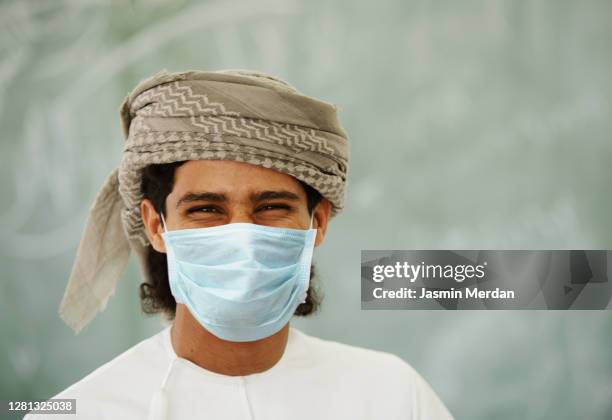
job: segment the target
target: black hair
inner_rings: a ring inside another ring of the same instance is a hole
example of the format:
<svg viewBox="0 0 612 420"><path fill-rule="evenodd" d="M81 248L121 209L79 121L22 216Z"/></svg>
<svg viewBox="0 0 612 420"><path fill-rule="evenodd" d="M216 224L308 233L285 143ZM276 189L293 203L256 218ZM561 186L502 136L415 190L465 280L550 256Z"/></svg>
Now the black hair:
<svg viewBox="0 0 612 420"><path fill-rule="evenodd" d="M142 311L147 314L154 314L161 313L170 320L174 319L176 311L176 302L169 285L166 253L157 252L150 243L147 250L147 260L150 273L151 283L143 282L139 287ZM175 170L187 161L181 161L165 164L152 164L145 167L142 172L141 192L144 198L149 199L158 214L162 212L166 215L165 200L173 189ZM322 297L320 291L315 283L315 269L311 264L310 277L310 284L305 302L298 306L294 314L300 316L306 316L316 312L320 305ZM322 197L318 191L302 181L298 180L306 192L308 212L311 216L315 207L320 201Z"/></svg>

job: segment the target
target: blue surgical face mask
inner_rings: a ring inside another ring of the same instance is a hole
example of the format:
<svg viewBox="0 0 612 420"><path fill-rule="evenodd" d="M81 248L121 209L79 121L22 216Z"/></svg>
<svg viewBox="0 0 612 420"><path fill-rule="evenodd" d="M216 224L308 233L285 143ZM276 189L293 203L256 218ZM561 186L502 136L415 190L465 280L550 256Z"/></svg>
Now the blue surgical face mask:
<svg viewBox="0 0 612 420"><path fill-rule="evenodd" d="M305 301L310 279L310 269L317 229L312 229L312 216L308 230L272 227L248 223L233 223L205 228L196 228L168 231L163 214L161 214L164 230L162 234L166 247L170 288L177 303L185 304L191 313L205 329L221 339L238 342L255 341L272 335L282 329L289 321L299 304Z"/></svg>

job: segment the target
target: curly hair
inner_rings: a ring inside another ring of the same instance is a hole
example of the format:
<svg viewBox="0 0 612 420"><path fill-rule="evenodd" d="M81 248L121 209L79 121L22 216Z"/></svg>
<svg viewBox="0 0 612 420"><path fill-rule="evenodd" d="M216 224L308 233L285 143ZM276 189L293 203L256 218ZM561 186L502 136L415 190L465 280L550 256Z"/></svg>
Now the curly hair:
<svg viewBox="0 0 612 420"><path fill-rule="evenodd" d="M166 254L158 252L149 243L147 253L147 260L150 271L151 283L143 282L139 287L141 306L144 313L149 314L161 313L169 320L174 319L176 311L176 301L171 292L168 275L167 260ZM152 164L145 167L142 174L141 190L144 197L150 200L157 213L166 212L165 203L167 196L171 193L174 183L174 175L177 168L187 161L180 161L166 164ZM315 281L315 269L311 264L310 279L310 284L305 302L300 304L293 315L304 316L314 314L321 304L322 295ZM320 193L306 183L299 181L306 193L308 211L310 215L321 199Z"/></svg>

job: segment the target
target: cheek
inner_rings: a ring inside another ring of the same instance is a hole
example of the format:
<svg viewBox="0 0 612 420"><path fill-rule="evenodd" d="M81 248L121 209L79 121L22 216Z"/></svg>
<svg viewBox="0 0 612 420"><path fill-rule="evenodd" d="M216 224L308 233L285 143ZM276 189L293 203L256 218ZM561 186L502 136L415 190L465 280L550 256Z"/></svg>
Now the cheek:
<svg viewBox="0 0 612 420"><path fill-rule="evenodd" d="M290 218L286 217L261 216L260 216L253 217L253 223L265 226L284 228L297 228L297 223Z"/></svg>
<svg viewBox="0 0 612 420"><path fill-rule="evenodd" d="M297 229L308 229L310 222L310 217L306 210L300 210L293 208L290 210L270 210L259 213L255 213L253 219L255 223L268 226L277 227Z"/></svg>

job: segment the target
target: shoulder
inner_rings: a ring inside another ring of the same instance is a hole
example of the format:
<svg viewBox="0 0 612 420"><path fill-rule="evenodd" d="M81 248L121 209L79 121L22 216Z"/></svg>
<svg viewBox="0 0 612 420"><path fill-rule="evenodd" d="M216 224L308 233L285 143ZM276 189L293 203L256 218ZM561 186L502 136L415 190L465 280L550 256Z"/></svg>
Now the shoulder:
<svg viewBox="0 0 612 420"><path fill-rule="evenodd" d="M79 415L91 414L91 418L99 418L94 416L102 405L112 404L118 413L122 413L124 408L136 416L138 411L146 410L149 399L156 385L162 381L165 370L169 363L170 359L166 346L164 334L169 334L168 327L160 332L141 341L52 397L54 399L75 399ZM24 420L43 418L40 416L35 416L27 415ZM53 419L62 418L54 414Z"/></svg>
<svg viewBox="0 0 612 420"><path fill-rule="evenodd" d="M391 353L347 344L333 340L323 339L318 337L312 336L295 329L295 334L308 346L308 350L312 356L316 358L318 363L333 365L343 368L350 367L352 371L362 374L368 371L376 372L376 374L384 372L398 379L411 380L418 374L409 364L399 357Z"/></svg>
<svg viewBox="0 0 612 420"><path fill-rule="evenodd" d="M150 380L159 375L159 369L169 362L169 357L166 352L162 336L167 333L166 329L141 341L106 363L99 367L83 378L57 395L67 398L72 395L88 394L90 392L99 392L102 388L107 392L120 392L128 387L131 391L136 385L140 386L145 384Z"/></svg>
<svg viewBox="0 0 612 420"><path fill-rule="evenodd" d="M356 395L362 393L370 398L386 401L397 405L398 409L410 413L412 419L427 419L448 420L453 418L447 408L427 381L407 362L398 356L391 353L347 344L336 341L318 338L296 330L295 334L298 335L318 365L338 379L339 385L352 387Z"/></svg>

